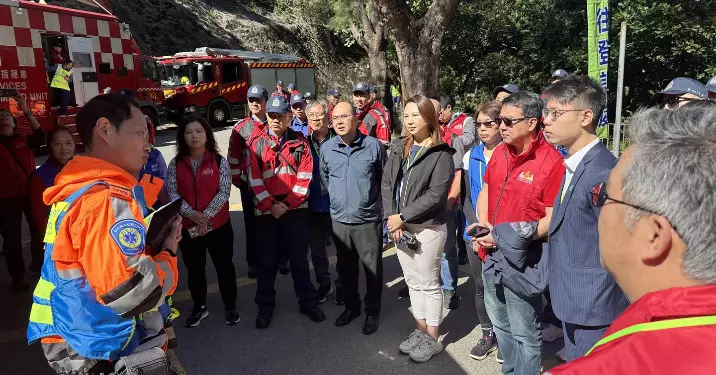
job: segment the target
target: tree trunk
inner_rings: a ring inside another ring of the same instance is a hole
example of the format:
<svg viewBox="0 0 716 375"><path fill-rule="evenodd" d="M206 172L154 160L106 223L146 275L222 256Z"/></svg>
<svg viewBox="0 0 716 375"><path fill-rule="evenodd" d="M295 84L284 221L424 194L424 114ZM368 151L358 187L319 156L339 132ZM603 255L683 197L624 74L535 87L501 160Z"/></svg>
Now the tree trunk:
<svg viewBox="0 0 716 375"><path fill-rule="evenodd" d="M429 97L437 95L439 91L439 69L440 61L439 57L440 43L435 43L421 39L416 39L407 43L403 41L396 41L396 50L399 63L402 86L402 93L406 100L417 94L425 95ZM433 44L437 44L437 52L434 52L431 47Z"/></svg>

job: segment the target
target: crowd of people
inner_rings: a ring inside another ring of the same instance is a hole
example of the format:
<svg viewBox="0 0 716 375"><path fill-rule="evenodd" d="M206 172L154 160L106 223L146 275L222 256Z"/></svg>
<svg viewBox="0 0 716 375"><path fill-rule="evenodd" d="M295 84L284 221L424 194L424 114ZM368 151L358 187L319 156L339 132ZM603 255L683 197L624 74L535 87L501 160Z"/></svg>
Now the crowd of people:
<svg viewBox="0 0 716 375"><path fill-rule="evenodd" d="M398 137L391 112L377 100L375 87L363 81L354 84L351 100L344 100L336 87L327 90L326 100L311 99L279 81L273 94L257 84L247 90L249 116L232 127L227 155L222 155L210 125L202 118L186 117L177 124L175 157L167 164L154 145L155 127L129 96L109 93L95 97L80 110L76 122L87 156L75 156L75 141L66 127L44 133L20 96L16 99L34 131L28 138L14 132L16 119L7 111L0 111L0 174L7 182L0 195L7 214L0 216L4 255L15 291L28 290L19 234L24 211L33 238L30 271L39 272L28 329L28 342L40 341L50 366L57 371L107 372L132 364L139 352L148 362L164 359L163 350L172 345L174 310L171 299L178 280L177 252L181 252L193 305L184 326L196 328L207 315L206 252L215 267L227 326L240 322L233 254L234 232L228 207L232 183L241 191L249 278L257 278L255 328L269 329L274 315L276 273L291 274L300 312L317 324L327 319L320 305L335 293L334 303L346 307L333 323L342 328L365 313L362 332L368 336L379 329L383 287L383 252L394 245L407 287L399 293L409 299L416 326L396 347L416 362L426 362L443 350L439 328L447 309L459 308L458 267L466 257L475 285L475 313L482 336L466 355L481 361L494 352L504 374L539 374L542 370L542 342L565 338L558 356L565 364L548 371L552 374L623 373L710 373L716 333L714 226L716 102L716 76L707 85L679 76L653 98L658 107L639 111L629 121L630 145L618 161L597 136L600 116L606 104L606 92L592 79L557 69L541 94L524 91L512 83L495 88L493 100L478 104L474 114L457 112L452 98L417 95L401 100L402 134ZM155 210L178 199L181 212L161 241L150 241L146 230ZM36 171L33 151L48 138L49 159ZM333 243L337 252L336 275L330 273L327 249ZM85 331L71 328L81 309ZM358 292L361 265L366 285L363 299ZM672 361L665 351L689 360Z"/></svg>

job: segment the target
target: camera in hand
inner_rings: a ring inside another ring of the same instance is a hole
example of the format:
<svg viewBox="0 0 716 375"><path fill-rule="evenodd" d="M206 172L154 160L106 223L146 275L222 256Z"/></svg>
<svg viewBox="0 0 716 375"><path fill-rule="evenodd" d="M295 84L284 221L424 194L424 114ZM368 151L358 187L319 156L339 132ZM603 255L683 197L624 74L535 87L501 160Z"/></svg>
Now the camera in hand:
<svg viewBox="0 0 716 375"><path fill-rule="evenodd" d="M407 231L403 231L403 235L401 237L397 242L404 245L411 250L416 251L418 250L419 246L419 244L416 235L408 232Z"/></svg>

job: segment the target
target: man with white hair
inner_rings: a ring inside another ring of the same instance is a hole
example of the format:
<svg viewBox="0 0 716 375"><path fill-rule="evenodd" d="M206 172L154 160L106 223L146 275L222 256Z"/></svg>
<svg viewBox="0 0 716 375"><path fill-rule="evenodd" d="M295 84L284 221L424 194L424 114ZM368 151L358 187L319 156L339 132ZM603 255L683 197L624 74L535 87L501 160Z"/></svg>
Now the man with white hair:
<svg viewBox="0 0 716 375"><path fill-rule="evenodd" d="M584 357L554 369L549 374L716 374L716 344L716 259L716 169L716 103L700 100L673 111L649 109L639 113L630 120L629 128L632 145L626 150L606 182L595 185L591 196L593 206L602 207L598 225L601 262L612 275L632 304L616 319L601 339Z"/></svg>

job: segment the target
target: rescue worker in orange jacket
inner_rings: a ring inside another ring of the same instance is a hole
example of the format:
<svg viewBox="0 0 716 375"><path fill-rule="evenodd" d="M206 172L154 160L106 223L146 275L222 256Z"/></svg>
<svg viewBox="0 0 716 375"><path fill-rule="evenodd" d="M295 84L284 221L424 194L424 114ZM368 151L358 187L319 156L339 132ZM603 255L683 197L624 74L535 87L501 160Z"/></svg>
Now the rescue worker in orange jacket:
<svg viewBox="0 0 716 375"><path fill-rule="evenodd" d="M228 159L231 170L232 184L240 189L246 237L246 259L248 267L248 278L257 278L256 252L258 248L258 243L256 237L254 207L254 194L248 183L248 175L249 155L252 143L258 138L266 136L265 130L268 120L266 113L266 105L269 98L267 90L262 85L254 85L249 88L247 93L250 115L237 123L234 127L230 137L228 152ZM291 271L285 260L278 266L281 274L287 274ZM283 83L279 80L277 86L282 89ZM260 129L254 136L254 129ZM274 95L270 98L278 97Z"/></svg>
<svg viewBox="0 0 716 375"><path fill-rule="evenodd" d="M317 307L317 293L311 281L307 257L309 242L308 234L309 227L308 190L312 178L313 160L309 144L304 136L289 128L290 120L289 103L282 97L272 97L267 106L269 123L266 129L254 129L254 136L263 133L267 135L258 137L251 147L249 170L249 182L255 196L256 206L256 228L261 249L257 256L258 271L257 288L255 300L260 311L256 321L256 327L262 330L269 327L275 305L275 291L274 286L278 265L282 254L286 254L290 262L295 291L299 300L300 311L315 322L325 321L325 314Z"/></svg>
<svg viewBox="0 0 716 375"><path fill-rule="evenodd" d="M116 93L94 97L80 111L77 117L78 132L87 149L87 156L74 157L56 177L55 184L44 192L44 203L52 205L44 240L46 254L39 281L34 291L27 334L29 343L41 340L43 351L51 367L57 372L102 373L115 372L115 361L138 352L158 360L165 358L161 349L168 343L163 324L172 312L164 300L175 291L178 277L176 255L181 223L177 217L167 236L155 249L148 246L144 218L148 213L143 192L136 179L149 150L146 121L140 109L125 96Z"/></svg>
<svg viewBox="0 0 716 375"><path fill-rule="evenodd" d="M391 133L390 124L385 113L378 107L373 99L375 97L371 93L371 85L364 82L359 82L353 88L353 103L356 110L357 119L359 124L358 130L363 134L375 137L384 144L390 143L391 138Z"/></svg>

